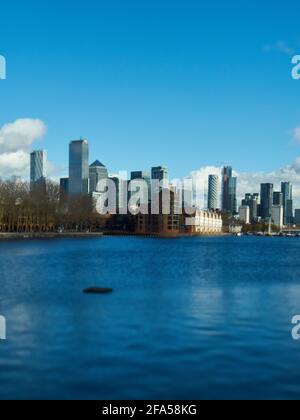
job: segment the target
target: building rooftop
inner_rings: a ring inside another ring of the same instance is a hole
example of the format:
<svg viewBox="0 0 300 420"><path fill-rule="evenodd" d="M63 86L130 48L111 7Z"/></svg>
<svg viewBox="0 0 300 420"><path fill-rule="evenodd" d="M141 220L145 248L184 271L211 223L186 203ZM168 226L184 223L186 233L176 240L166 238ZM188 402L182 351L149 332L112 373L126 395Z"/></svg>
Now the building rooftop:
<svg viewBox="0 0 300 420"><path fill-rule="evenodd" d="M90 168L97 167L104 167L105 169L105 165L104 165L98 160L97 160L92 164L91 163Z"/></svg>

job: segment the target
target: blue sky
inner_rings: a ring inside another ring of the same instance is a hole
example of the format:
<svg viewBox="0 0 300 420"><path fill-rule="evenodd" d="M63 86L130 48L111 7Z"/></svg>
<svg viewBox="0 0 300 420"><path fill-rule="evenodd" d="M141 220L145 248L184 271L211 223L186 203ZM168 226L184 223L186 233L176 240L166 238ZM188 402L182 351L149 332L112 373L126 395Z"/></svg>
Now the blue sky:
<svg viewBox="0 0 300 420"><path fill-rule="evenodd" d="M33 145L48 150L49 160L60 167L66 167L68 162L68 141L82 136L89 139L91 148L91 161L97 158L106 164L111 171L147 169L152 165L164 164L169 166L171 177L182 177L194 170L210 165L232 164L239 173L256 173L277 171L292 164L300 153L299 147L293 139L292 130L300 125L300 82L291 79L291 56L300 52L299 16L300 6L298 1L275 2L263 1L220 1L210 2L185 0L159 1L109 0L13 1L1 3L0 42L0 54L5 56L7 61L7 81L0 81L0 127L21 118L41 119L49 128L42 142Z"/></svg>

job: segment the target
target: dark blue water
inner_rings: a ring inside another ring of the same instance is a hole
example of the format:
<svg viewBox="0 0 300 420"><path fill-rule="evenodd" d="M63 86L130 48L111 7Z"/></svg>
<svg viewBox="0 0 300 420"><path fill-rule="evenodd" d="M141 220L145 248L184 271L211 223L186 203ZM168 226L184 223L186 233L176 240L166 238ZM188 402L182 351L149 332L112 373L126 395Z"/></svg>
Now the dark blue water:
<svg viewBox="0 0 300 420"><path fill-rule="evenodd" d="M170 240L160 240L123 237L81 240L61 240L10 242L0 242L0 313L7 318L7 341L0 341L0 398L35 399L127 399L300 398L300 342L291 340L291 318L300 312L300 240L289 238L194 238ZM83 295L82 289L94 285L115 288L112 295Z"/></svg>

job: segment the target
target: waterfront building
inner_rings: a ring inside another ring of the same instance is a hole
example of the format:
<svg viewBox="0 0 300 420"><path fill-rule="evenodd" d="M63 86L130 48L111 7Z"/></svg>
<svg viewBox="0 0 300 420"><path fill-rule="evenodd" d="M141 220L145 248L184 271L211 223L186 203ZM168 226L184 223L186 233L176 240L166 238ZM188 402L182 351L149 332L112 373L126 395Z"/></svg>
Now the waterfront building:
<svg viewBox="0 0 300 420"><path fill-rule="evenodd" d="M143 214L138 214L136 217L136 225L135 230L137 234L154 234L165 235L169 236L176 235L184 231L184 216L180 212L180 208L181 204L179 195L168 189L163 189L159 194L159 210L158 214L151 214L151 205L149 202L149 211L147 215ZM168 214L163 214L163 200L164 194L170 194L170 208Z"/></svg>
<svg viewBox="0 0 300 420"><path fill-rule="evenodd" d="M89 166L89 191L91 194L98 191L97 188L99 181L108 179L108 171L106 167L98 160L97 159L94 163Z"/></svg>
<svg viewBox="0 0 300 420"><path fill-rule="evenodd" d="M259 213L258 215L259 208L258 210L259 205L258 203L259 199L259 195L258 193L250 194L252 193L249 193L245 194L245 199L242 200L242 206L248 206L250 210L250 221L251 223L255 223L258 219Z"/></svg>
<svg viewBox="0 0 300 420"><path fill-rule="evenodd" d="M30 156L30 180L31 186L36 185L45 185L47 174L47 152L43 150L36 150L38 151L33 151Z"/></svg>
<svg viewBox="0 0 300 420"><path fill-rule="evenodd" d="M284 223L283 216L283 206L277 205L273 205L271 209L271 215L272 221L274 224L276 226L281 229L282 229Z"/></svg>
<svg viewBox="0 0 300 420"><path fill-rule="evenodd" d="M89 145L87 140L77 140L71 142L69 146L69 192L71 195L84 194L89 194Z"/></svg>
<svg viewBox="0 0 300 420"><path fill-rule="evenodd" d="M261 184L261 204L260 208L261 214L261 218L265 220L269 219L271 217L273 202L273 191L274 187L273 184L269 183L263 183L265 184Z"/></svg>
<svg viewBox="0 0 300 420"><path fill-rule="evenodd" d="M241 221L246 224L250 224L250 207L248 206L241 206L239 209L239 217L240 221Z"/></svg>
<svg viewBox="0 0 300 420"><path fill-rule="evenodd" d="M209 175L208 182L208 210L212 210L213 211L219 209L219 177L216 175Z"/></svg>
<svg viewBox="0 0 300 420"><path fill-rule="evenodd" d="M284 219L284 223L285 225L289 225L293 224L293 187L291 183L289 182L282 182L281 185L281 190L283 198L283 205Z"/></svg>
<svg viewBox="0 0 300 420"><path fill-rule="evenodd" d="M237 206L237 178L233 176L233 172L231 167L224 167L222 173L222 211L232 215L236 214Z"/></svg>
<svg viewBox="0 0 300 420"><path fill-rule="evenodd" d="M221 234L223 230L223 222L221 214L217 212L212 211L200 210L196 210L195 216L186 218L185 222L186 226L186 233L194 235L212 235Z"/></svg>

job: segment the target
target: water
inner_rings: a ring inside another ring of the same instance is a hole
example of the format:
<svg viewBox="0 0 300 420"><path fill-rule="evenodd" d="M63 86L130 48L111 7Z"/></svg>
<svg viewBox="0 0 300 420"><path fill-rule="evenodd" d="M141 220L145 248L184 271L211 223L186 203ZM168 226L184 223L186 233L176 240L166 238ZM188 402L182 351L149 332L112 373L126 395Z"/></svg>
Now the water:
<svg viewBox="0 0 300 420"><path fill-rule="evenodd" d="M79 240L64 239L0 243L0 314L7 317L7 341L0 341L0 399L133 399L300 398L300 342L291 340L291 318L300 312L300 240L289 238L190 238L167 240L115 237L111 238ZM83 295L82 289L95 285L114 288L114 293L109 295Z"/></svg>

